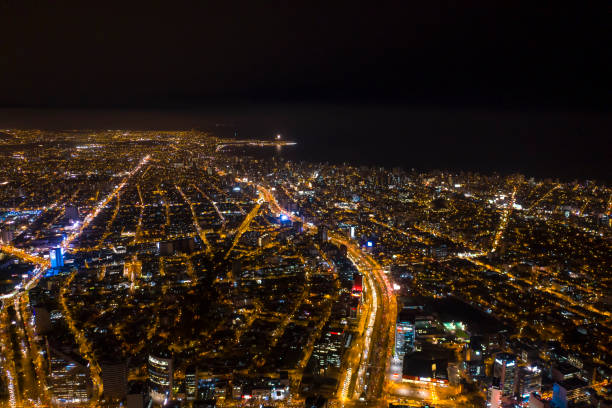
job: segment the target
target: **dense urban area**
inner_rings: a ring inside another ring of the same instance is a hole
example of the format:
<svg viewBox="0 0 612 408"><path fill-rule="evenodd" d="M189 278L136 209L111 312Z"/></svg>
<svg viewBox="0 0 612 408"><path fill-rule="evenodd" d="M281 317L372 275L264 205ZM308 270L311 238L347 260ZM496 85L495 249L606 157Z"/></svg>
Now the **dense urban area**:
<svg viewBox="0 0 612 408"><path fill-rule="evenodd" d="M0 360L0 406L5 407L359 407L612 407L612 187L598 181L535 180L522 175L505 176L287 161L275 153L266 158L245 153L245 148L280 150L294 144L278 134L268 140L223 139L204 131L80 131L4 130L0 132Z"/></svg>

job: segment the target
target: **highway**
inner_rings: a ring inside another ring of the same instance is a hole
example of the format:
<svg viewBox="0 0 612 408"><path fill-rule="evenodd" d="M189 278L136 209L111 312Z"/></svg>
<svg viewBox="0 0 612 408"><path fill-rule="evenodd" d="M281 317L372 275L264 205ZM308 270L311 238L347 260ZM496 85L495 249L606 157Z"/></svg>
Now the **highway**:
<svg viewBox="0 0 612 408"><path fill-rule="evenodd" d="M353 241L333 232L328 235L332 243L346 246L348 257L355 265L364 278L366 289L363 311L367 322L363 335L354 340L352 347L346 351L343 365L344 373L339 380L338 397L342 404L359 401L363 392L367 403L377 405L384 401L384 392L388 388L387 374L394 338L394 332L397 313L397 303L392 287L381 266L372 256L366 253ZM296 217L280 207L273 194L265 187L257 184L257 189L273 211L286 215L294 221L302 221ZM316 229L305 223L306 228Z"/></svg>
<svg viewBox="0 0 612 408"><path fill-rule="evenodd" d="M346 245L348 256L364 277L367 289L371 294L366 297L369 312L366 329L361 347L361 357L357 371L352 368L354 385L349 385L354 391L349 397L354 400L360 398L361 394L365 392L365 400L369 403L378 404L383 396L387 386L387 373L390 362L394 339L394 331L397 313L396 299L392 287L381 266L368 254L363 251L355 242L335 233L330 233L330 241L337 245Z"/></svg>
<svg viewBox="0 0 612 408"><path fill-rule="evenodd" d="M23 261L34 264L35 268L28 278L13 290L0 296L2 303L0 310L0 355L1 374L6 382L9 394L8 407L12 408L23 407L42 407L48 403L49 398L45 383L46 379L42 361L35 338L35 330L33 326L31 309L29 305L28 290L36 286L38 282L50 266L49 260L10 245L0 245L0 251L16 257ZM85 218L79 229L67 237L62 244L63 248L69 250L71 243L81 235L83 231L97 216L100 212L124 187L132 176L142 168L148 161L150 157L146 155L139 163L115 189L96 205ZM91 359L91 355L87 353L89 349L82 333L71 323L70 315L66 314L69 325L85 358ZM101 382L99 378L99 368L95 361L89 361L92 365L92 379L99 395L101 391ZM65 290L71 279L69 279L63 289ZM65 301L61 301L62 305L66 310Z"/></svg>
<svg viewBox="0 0 612 408"><path fill-rule="evenodd" d="M41 406L41 399L46 396L44 386L44 375L32 325L31 316L31 311L28 300L27 290L34 286L46 270L47 265L46 261L39 266L35 268L31 277L23 286L22 290L17 289L3 296L0 312L0 343L2 354L0 361L2 368L2 374L7 384L9 395L9 407L14 408L20 406Z"/></svg>

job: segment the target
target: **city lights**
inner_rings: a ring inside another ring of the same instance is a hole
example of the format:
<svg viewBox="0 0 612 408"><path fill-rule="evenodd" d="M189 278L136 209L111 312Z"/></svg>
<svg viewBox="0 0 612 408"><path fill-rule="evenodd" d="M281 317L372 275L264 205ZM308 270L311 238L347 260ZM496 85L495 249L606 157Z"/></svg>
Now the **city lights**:
<svg viewBox="0 0 612 408"><path fill-rule="evenodd" d="M291 144L284 140L227 140L202 131L11 131L23 142L18 157L4 156L14 164L0 171L0 180L10 180L0 188L0 272L6 283L0 295L0 381L10 408L71 404L95 406L126 403L129 390L158 406L215 400L215 406L266 406L298 408L316 394L331 406L384 405L475 407L485 401L505 401L525 407L529 398L584 403L603 397L609 385L605 362L611 357L606 341L612 330L606 296L612 192L606 184L526 180L522 175L495 176L439 171L423 172L363 166L326 164L250 157L242 149ZM40 133L63 143L40 141Z"/></svg>

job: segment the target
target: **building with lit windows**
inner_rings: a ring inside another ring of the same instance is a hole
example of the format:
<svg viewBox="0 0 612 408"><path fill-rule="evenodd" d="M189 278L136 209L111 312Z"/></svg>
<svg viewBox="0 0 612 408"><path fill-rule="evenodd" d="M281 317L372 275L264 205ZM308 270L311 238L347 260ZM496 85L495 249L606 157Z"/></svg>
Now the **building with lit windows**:
<svg viewBox="0 0 612 408"><path fill-rule="evenodd" d="M575 377L559 382L555 382L553 386L553 395L551 403L551 407L558 408L566 408L573 405L571 404L587 403L589 399L589 393L587 392L588 382L580 377Z"/></svg>
<svg viewBox="0 0 612 408"><path fill-rule="evenodd" d="M502 390L495 386L488 389L487 392L488 407L491 408L501 408L502 404Z"/></svg>
<svg viewBox="0 0 612 408"><path fill-rule="evenodd" d="M149 389L149 394L153 401L158 404L163 404L165 400L169 400L172 392L174 370L173 363L173 359L170 353L166 352L157 352L149 355L147 362Z"/></svg>
<svg viewBox="0 0 612 408"><path fill-rule="evenodd" d="M517 370L516 358L514 355L507 353L500 353L495 356L493 368L493 374L494 386L498 386L499 388L505 396L513 396L515 393Z"/></svg>
<svg viewBox="0 0 612 408"><path fill-rule="evenodd" d="M540 393L541 389L542 377L542 373L541 369L536 366L525 366L519 368L517 379L517 393L518 397L522 400L527 400L532 393Z"/></svg>
<svg viewBox="0 0 612 408"><path fill-rule="evenodd" d="M10 244L13 239L13 231L12 231L8 229L4 229L0 230L0 243L8 245L9 244Z"/></svg>
<svg viewBox="0 0 612 408"><path fill-rule="evenodd" d="M197 367L193 366L188 366L185 372L185 396L187 401L192 401L196 400L198 392L198 378Z"/></svg>
<svg viewBox="0 0 612 408"><path fill-rule="evenodd" d="M49 381L52 404L58 406L71 406L88 403L90 401L92 389L89 371L85 363L47 345L48 351L48 358L50 374Z"/></svg>
<svg viewBox="0 0 612 408"><path fill-rule="evenodd" d="M412 351L414 347L415 333L415 315L412 310L402 309L398 315L395 334L395 353L400 356L404 355L408 352Z"/></svg>
<svg viewBox="0 0 612 408"><path fill-rule="evenodd" d="M354 273L353 275L352 296L356 297L361 298L361 297L363 290L363 279L361 274L359 273Z"/></svg>
<svg viewBox="0 0 612 408"><path fill-rule="evenodd" d="M343 349L344 334L343 329L327 327L323 331L322 337L315 345L313 351L314 369L320 373L324 372L331 367L340 368Z"/></svg>
<svg viewBox="0 0 612 408"><path fill-rule="evenodd" d="M49 255L50 260L50 264L52 268L60 268L64 266L64 252L63 248L59 247L58 248L54 248L50 250Z"/></svg>

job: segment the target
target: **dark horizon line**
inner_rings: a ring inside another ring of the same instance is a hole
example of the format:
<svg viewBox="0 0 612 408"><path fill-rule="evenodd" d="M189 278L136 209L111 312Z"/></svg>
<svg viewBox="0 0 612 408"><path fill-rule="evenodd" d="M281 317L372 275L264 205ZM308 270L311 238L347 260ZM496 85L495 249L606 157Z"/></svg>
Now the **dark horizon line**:
<svg viewBox="0 0 612 408"><path fill-rule="evenodd" d="M45 103L35 104L0 104L0 110L47 111L73 111L84 112L107 111L145 112L154 111L164 111L171 112L253 108L257 109L268 108L340 107L359 108L408 108L416 110L474 111L523 112L536 111L542 113L560 113L564 112L581 113L608 114L612 112L612 107L607 103L569 104L557 99L553 102L545 103L538 101L523 102L519 101L503 101L492 98L476 98L466 102L460 98L428 98L418 101L410 99L397 97L339 98L269 98L255 97L238 99L228 98L219 98L215 101L209 100L185 100L179 101L171 99L160 101L152 101L145 103L97 103L77 104L71 103L49 104Z"/></svg>

